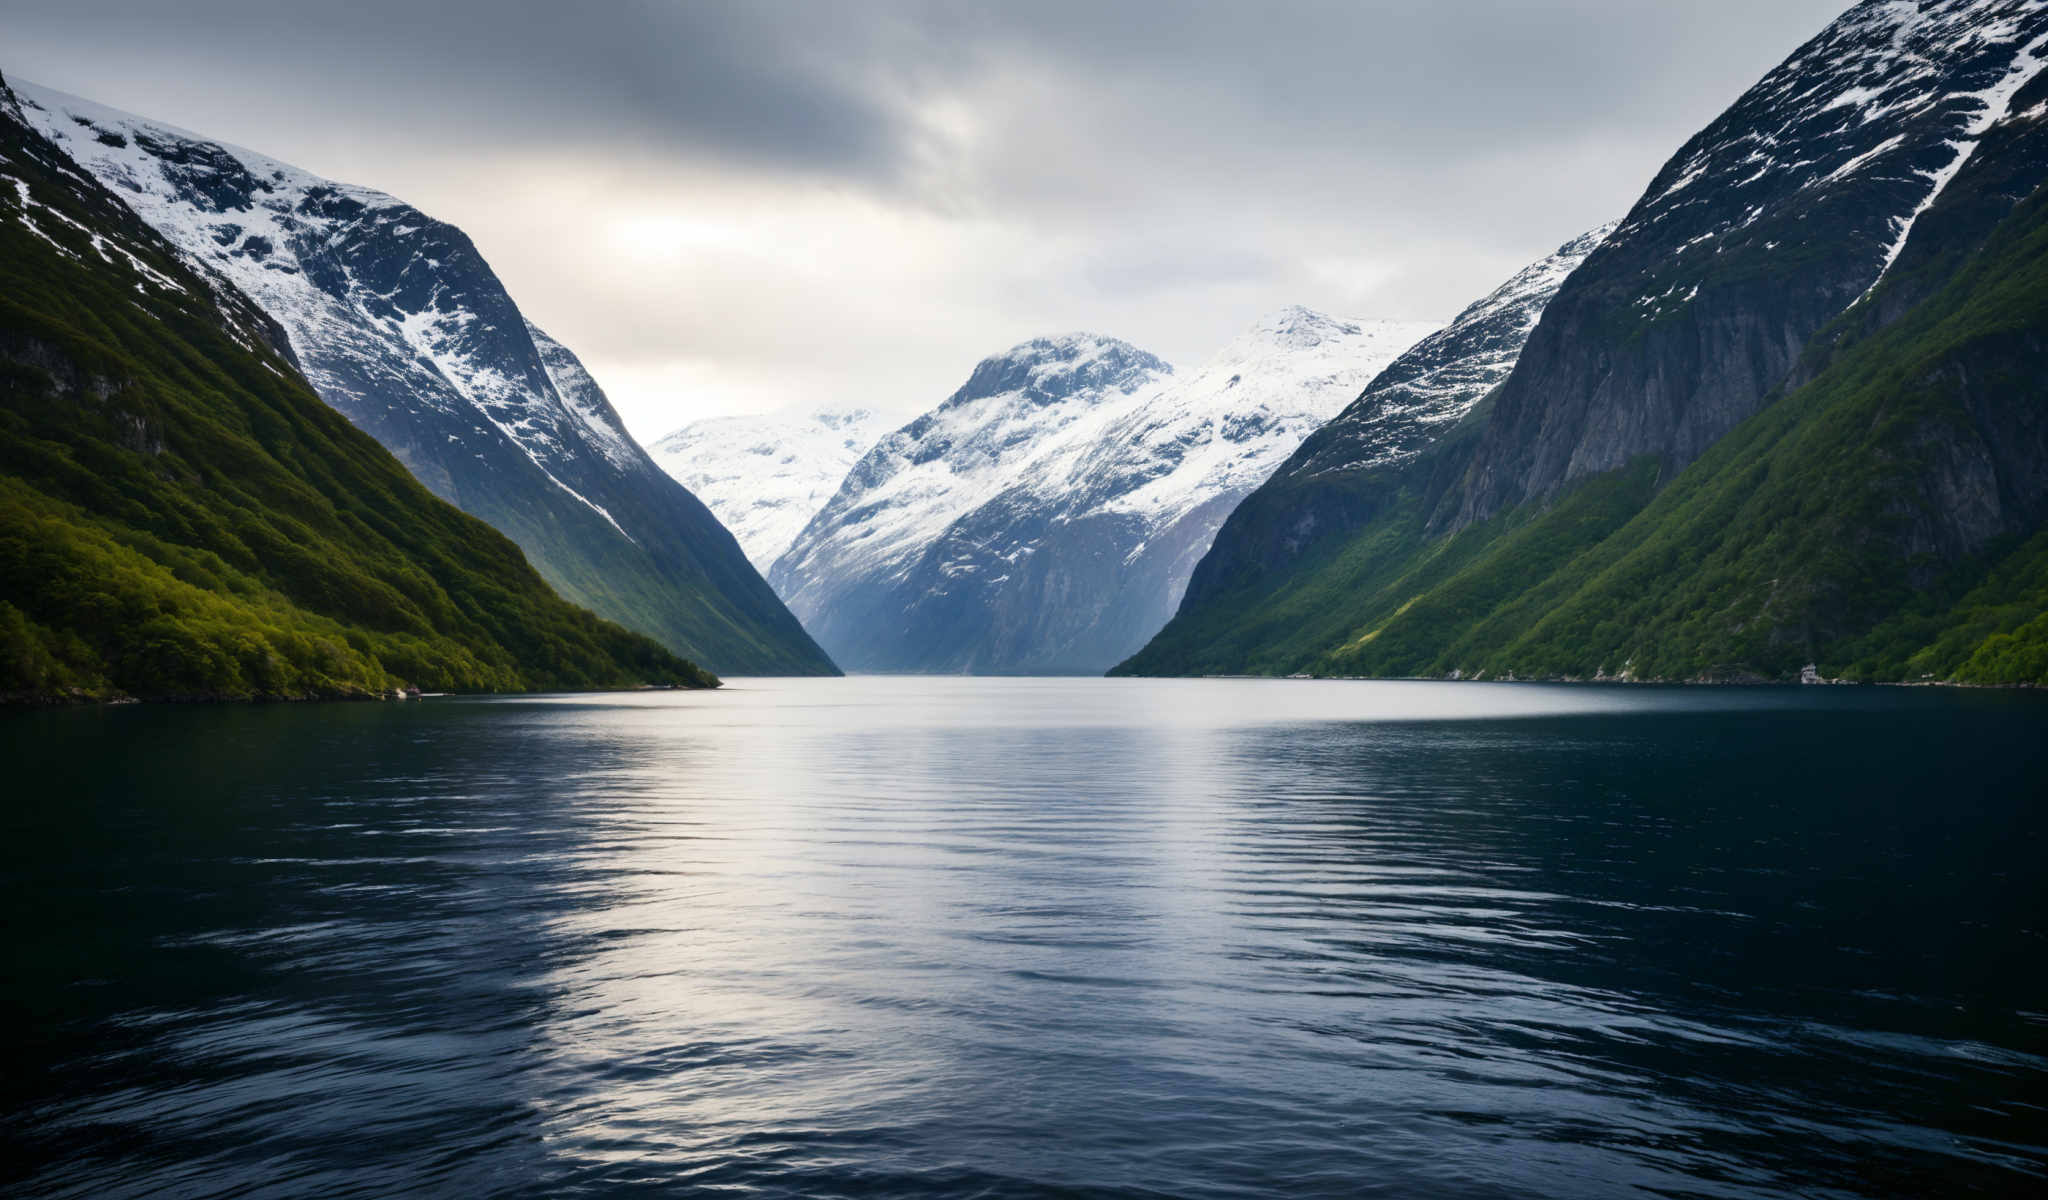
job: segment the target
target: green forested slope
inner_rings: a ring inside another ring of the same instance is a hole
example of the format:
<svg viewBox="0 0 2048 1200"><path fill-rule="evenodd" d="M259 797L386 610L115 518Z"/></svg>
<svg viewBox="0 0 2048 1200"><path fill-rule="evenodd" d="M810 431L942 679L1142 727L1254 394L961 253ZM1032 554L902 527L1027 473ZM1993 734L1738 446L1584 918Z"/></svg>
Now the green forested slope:
<svg viewBox="0 0 2048 1200"><path fill-rule="evenodd" d="M297 375L275 330L238 293L191 273L155 234L18 120L0 84L0 693L13 699L58 696L260 697L365 695L407 683L433 690L527 690L665 683L715 687L716 679L651 642L573 607L553 594L508 539L429 494L387 452L324 404Z"/></svg>
<svg viewBox="0 0 2048 1200"><path fill-rule="evenodd" d="M1156 641L1118 670L1130 673L1268 673L1661 678L1793 678L1810 661L1825 675L1862 679L2048 683L2048 203L2042 117L2037 112L1995 132L1918 225L1887 281L1816 341L1785 392L1667 480L1656 458L1581 480L1551 501L1521 505L1446 537L1430 532L1446 492L1468 467L1482 411L1418 461L1344 483L1362 523L1277 572L1249 570L1183 610Z"/></svg>

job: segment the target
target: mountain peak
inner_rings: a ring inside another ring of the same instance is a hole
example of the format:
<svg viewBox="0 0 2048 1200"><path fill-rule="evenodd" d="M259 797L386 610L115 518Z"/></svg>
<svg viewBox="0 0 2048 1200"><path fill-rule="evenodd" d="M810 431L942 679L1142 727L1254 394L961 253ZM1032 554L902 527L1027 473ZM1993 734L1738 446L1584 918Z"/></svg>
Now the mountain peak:
<svg viewBox="0 0 2048 1200"><path fill-rule="evenodd" d="M1294 348L1312 347L1333 337L1357 335L1362 330L1360 325L1333 317L1301 305L1286 306L1267 315L1254 324L1248 332L1257 339Z"/></svg>
<svg viewBox="0 0 2048 1200"><path fill-rule="evenodd" d="M1206 370L1275 357L1298 358L1305 354L1332 354L1349 363L1357 351L1367 349L1382 362L1389 361L1416 342L1443 327L1437 322L1338 318L1298 304L1284 307L1264 316L1235 338Z"/></svg>
<svg viewBox="0 0 2048 1200"><path fill-rule="evenodd" d="M877 443L773 566L770 577L817 636L853 669L1094 672L1125 657L1170 618L1193 565L1234 503L1401 352L1435 326L1380 321L1347 322L1295 305L1264 317L1208 362L1183 374L1121 340L1085 333L1033 339L985 360L955 397Z"/></svg>
<svg viewBox="0 0 2048 1200"><path fill-rule="evenodd" d="M1067 364L1079 368L1106 357L1151 357L1122 339L1086 331L1073 332L1031 338L985 360L1039 364L1052 369Z"/></svg>
<svg viewBox="0 0 2048 1200"><path fill-rule="evenodd" d="M1031 339L982 360L964 385L942 406L942 409L1014 391L1043 405L1084 391L1127 394L1174 369L1167 362L1120 339L1083 331Z"/></svg>

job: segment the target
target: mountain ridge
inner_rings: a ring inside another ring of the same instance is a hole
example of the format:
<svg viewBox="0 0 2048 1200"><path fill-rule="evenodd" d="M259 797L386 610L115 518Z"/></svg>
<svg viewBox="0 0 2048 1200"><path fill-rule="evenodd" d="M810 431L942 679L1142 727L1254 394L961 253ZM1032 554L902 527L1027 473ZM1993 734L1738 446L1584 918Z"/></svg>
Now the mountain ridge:
<svg viewBox="0 0 2048 1200"><path fill-rule="evenodd" d="M1524 269L1466 308L1450 324L1416 344L1375 376L1353 402L1313 433L1230 513L1191 575L1186 594L1199 607L1205 596L1239 586L1245 579L1277 573L1313 543L1339 536L1369 520L1377 510L1370 487L1360 494L1348 481L1411 460L1466 419L1510 373L1531 330L1566 278L1613 231L1614 222L1580 235Z"/></svg>
<svg viewBox="0 0 2048 1200"><path fill-rule="evenodd" d="M1616 230L1558 292L1509 377L1452 510L1433 516L1433 527L1453 532L1523 500L1541 500L1583 475L1619 469L1640 454L1653 454L1675 471L1760 407L1772 390L1792 378L1806 341L1877 283L1921 212L1967 155L1986 95L2040 71L2048 34L2048 4L2038 0L1955 0L1917 5L1864 0L1798 49L1672 155Z"/></svg>
<svg viewBox="0 0 2048 1200"><path fill-rule="evenodd" d="M1097 673L1134 649L1169 616L1190 571L1231 504L1383 365L1435 326L1417 323L1341 321L1295 306L1255 323L1203 367L1184 375L1114 339L1083 335L1036 339L982 361L953 396L878 444L770 573L832 651L855 669L1004 673ZM1054 370L1077 361L1107 364L1095 373Z"/></svg>
<svg viewBox="0 0 2048 1200"><path fill-rule="evenodd" d="M429 489L508 533L563 595L731 673L831 673L835 668L782 605L709 510L646 457L574 355L527 320L465 233L377 190L332 182L277 160L56 91L25 84L20 94L27 118L193 260L237 284L289 333L301 368L322 397L394 452Z"/></svg>
<svg viewBox="0 0 2048 1200"><path fill-rule="evenodd" d="M2047 167L2047 5L1981 1L1917 6L1861 3L1791 56L1671 159L1618 230L1564 282L1502 387L1414 458L1353 473L1320 510L1291 508L1307 491L1275 489L1262 510L1248 504L1236 559L1207 561L1174 624L1120 671L1673 680L1841 678L1998 681L2048 677L2037 616L2048 598L2048 555L2031 549L2048 480L2048 445L2028 407L2040 393L2047 316L2034 246ZM1306 529L1296 518L1328 510L1343 518Z"/></svg>
<svg viewBox="0 0 2048 1200"><path fill-rule="evenodd" d="M318 398L298 373L277 323L225 280L198 267L30 125L0 79L0 461L0 694L9 700L326 698L386 695L402 683L440 690L538 690L665 684L716 686L717 679L645 638L575 608L555 595L508 539L428 493L389 453Z"/></svg>

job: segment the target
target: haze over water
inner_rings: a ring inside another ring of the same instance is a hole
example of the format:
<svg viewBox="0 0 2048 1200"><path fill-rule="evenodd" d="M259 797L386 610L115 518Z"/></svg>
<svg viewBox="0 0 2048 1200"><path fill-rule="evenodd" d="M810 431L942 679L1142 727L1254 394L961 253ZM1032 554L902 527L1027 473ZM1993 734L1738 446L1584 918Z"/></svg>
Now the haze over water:
<svg viewBox="0 0 2048 1200"><path fill-rule="evenodd" d="M118 709L5 714L0 747L15 776L1 843L9 1068L0 1087L1 1187L37 1196L492 1195L1103 1195L1672 1196L2039 1194L2048 1181L2048 877L2041 869L2048 704L2036 695L1893 689L1685 689L1405 683L861 678L732 682L724 691L410 704Z"/></svg>

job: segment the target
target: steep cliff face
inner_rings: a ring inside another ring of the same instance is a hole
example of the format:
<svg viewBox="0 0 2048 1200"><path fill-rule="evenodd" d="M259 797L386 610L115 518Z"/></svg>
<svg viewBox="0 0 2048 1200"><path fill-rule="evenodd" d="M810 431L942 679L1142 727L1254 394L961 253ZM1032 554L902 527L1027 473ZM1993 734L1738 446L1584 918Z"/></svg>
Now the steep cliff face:
<svg viewBox="0 0 2048 1200"><path fill-rule="evenodd" d="M1870 0L1853 8L1762 80L1672 158L1627 217L1559 291L1503 387L1463 487L1433 526L1457 530L1526 500L1545 500L1576 479L1621 468L1639 456L1654 456L1671 472L1692 461L1790 380L1809 339L1880 279L1916 223L2043 63L2048 40L2048 5L2038 0L1951 0L1915 3Z"/></svg>
<svg viewBox="0 0 2048 1200"><path fill-rule="evenodd" d="M826 672L833 669L706 508L655 465L632 439L574 354L528 323L466 234L382 193L325 180L281 162L32 85L21 90L23 116L194 262L234 283L286 331L306 377L326 401L392 451L429 489L508 534L563 596L722 670L741 673Z"/></svg>
<svg viewBox="0 0 2048 1200"><path fill-rule="evenodd" d="M193 263L24 120L25 107L0 83L0 700L82 697L272 698L385 694L401 682L439 689L514 690L662 683L713 686L717 681L656 644L561 601L504 537L427 492L389 453L320 400L293 366L276 323L221 276Z"/></svg>
<svg viewBox="0 0 2048 1200"><path fill-rule="evenodd" d="M1139 671L1244 669L1325 674L1658 679L1797 679L1809 663L1824 677L2036 683L2048 677L2048 346L2048 75L2020 86L1895 249L1877 286L1814 335L1767 402L1676 473L1654 454L1570 482L1547 501L1527 501L1447 535L1430 523L1456 501L1483 433L1485 408L1408 463L1365 475L1379 510L1352 535L1315 548L1295 567L1190 611L1130 665Z"/></svg>
<svg viewBox="0 0 2048 1200"><path fill-rule="evenodd" d="M2041 155L2033 140L2047 107L2048 5L1981 1L1860 4L1771 74L1673 159L1627 218L1561 286L1499 390L1411 457L1346 471L1346 454L1303 448L1338 465L1326 477L1286 472L1231 519L1172 625L1125 668L1141 672L1259 671L1352 674L1794 678L1805 663L1863 678L2012 676L2048 553L2023 550L2040 536L2040 308L2030 250Z"/></svg>
<svg viewBox="0 0 2048 1200"><path fill-rule="evenodd" d="M1984 134L1979 150L1920 219L1880 289L1829 329L1798 367L1806 381L1733 430L1612 533L1528 580L1487 618L1434 645L1402 629L1416 610L1387 623L1383 637L1410 643L1409 669L1634 678L1796 678L1808 662L1826 677L2013 683L2048 681L2048 356L2048 110L2048 79L2028 86L2025 104ZM1377 642L1330 655L1323 668L1340 671L1386 654ZM1526 527L1554 536L1574 496ZM1535 539L1518 532L1499 539L1504 549Z"/></svg>

